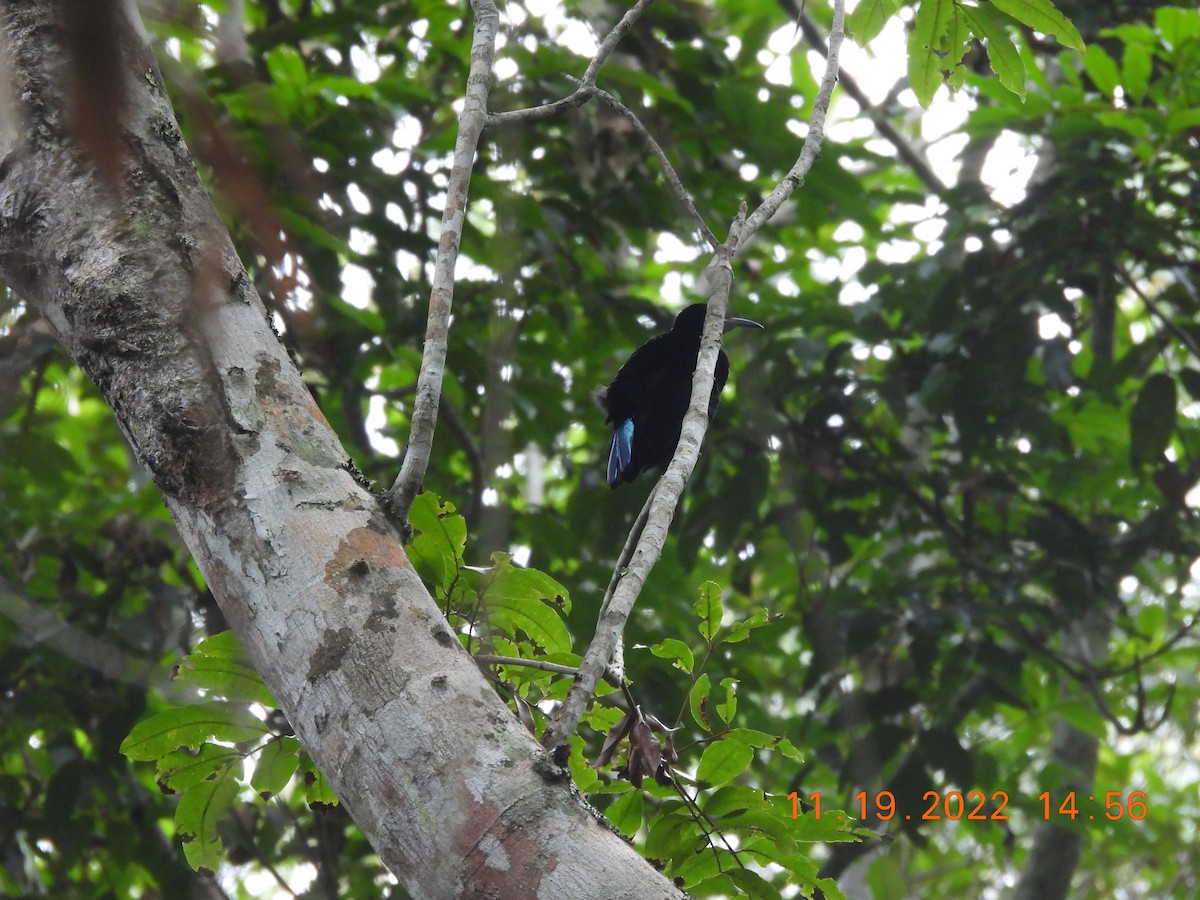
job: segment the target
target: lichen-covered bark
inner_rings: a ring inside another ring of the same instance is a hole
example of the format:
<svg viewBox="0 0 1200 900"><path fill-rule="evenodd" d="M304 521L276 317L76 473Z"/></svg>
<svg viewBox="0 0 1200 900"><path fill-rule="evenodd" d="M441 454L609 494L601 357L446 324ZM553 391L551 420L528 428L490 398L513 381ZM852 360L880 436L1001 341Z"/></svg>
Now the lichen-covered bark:
<svg viewBox="0 0 1200 900"><path fill-rule="evenodd" d="M306 746L385 862L415 897L677 897L670 885L572 796L561 773L486 684L408 563L395 530L371 494L352 478L344 452L267 323L264 311L205 192L177 128L161 80L127 5L98 40L112 40L121 64L117 140L84 145L73 140L63 80L70 70L52 0L6 0L0 9L8 108L0 113L0 276L41 312L69 353L96 383L162 494L218 601Z"/></svg>

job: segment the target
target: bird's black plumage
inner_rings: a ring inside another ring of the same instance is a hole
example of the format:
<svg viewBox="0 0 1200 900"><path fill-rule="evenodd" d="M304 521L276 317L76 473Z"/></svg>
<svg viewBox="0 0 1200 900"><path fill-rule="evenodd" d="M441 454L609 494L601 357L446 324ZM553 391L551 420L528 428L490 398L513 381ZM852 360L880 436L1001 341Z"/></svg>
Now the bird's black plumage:
<svg viewBox="0 0 1200 900"><path fill-rule="evenodd" d="M681 433L683 419L688 407L706 311L705 304L692 304L679 313L671 330L655 337L637 349L622 366L609 386L598 394L598 399L614 431L608 466L608 483L613 488L631 481L644 469L665 467L673 455ZM718 357L708 409L710 420L715 414L721 392L728 378L730 360L722 350ZM726 318L725 331L738 326L763 327L757 323L739 318Z"/></svg>

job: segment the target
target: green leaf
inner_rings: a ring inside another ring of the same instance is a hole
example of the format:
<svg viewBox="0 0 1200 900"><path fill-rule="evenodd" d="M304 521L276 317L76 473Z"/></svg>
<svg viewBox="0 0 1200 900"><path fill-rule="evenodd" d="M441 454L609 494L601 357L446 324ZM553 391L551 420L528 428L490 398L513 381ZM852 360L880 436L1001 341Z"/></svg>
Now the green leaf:
<svg viewBox="0 0 1200 900"><path fill-rule="evenodd" d="M422 492L415 499L409 514L409 522L414 531L414 536L407 549L414 566L423 577L445 592L449 591L462 563L466 540L466 524L462 516L455 513L453 505L441 501L430 492Z"/></svg>
<svg viewBox="0 0 1200 900"><path fill-rule="evenodd" d="M1151 48L1141 43L1134 42L1125 45L1122 61L1122 84L1133 101L1139 102L1145 97L1149 84L1153 66L1153 53Z"/></svg>
<svg viewBox="0 0 1200 900"><path fill-rule="evenodd" d="M887 22L899 9L899 0L861 0L845 18L846 33L861 47L875 38L881 31Z"/></svg>
<svg viewBox="0 0 1200 900"><path fill-rule="evenodd" d="M754 611L748 618L737 621L732 624L727 632L722 638L722 643L736 643L747 639L754 630L777 621L778 617L772 618L766 609L761 608Z"/></svg>
<svg viewBox="0 0 1200 900"><path fill-rule="evenodd" d="M637 789L628 791L611 804L605 811L605 815L614 826L628 837L633 837L641 827L643 816L643 796L641 791Z"/></svg>
<svg viewBox="0 0 1200 900"><path fill-rule="evenodd" d="M648 858L665 860L680 858L705 846L705 838L691 815L677 804L664 805L664 810L649 820L644 852Z"/></svg>
<svg viewBox="0 0 1200 900"><path fill-rule="evenodd" d="M1131 464L1136 468L1158 461L1168 446L1176 424L1176 388L1174 380L1164 373L1156 373L1149 377L1140 390L1130 414L1130 452Z"/></svg>
<svg viewBox="0 0 1200 900"><path fill-rule="evenodd" d="M328 782L320 772L307 754L300 753L300 766L303 772L306 786L305 799L310 807L318 805L335 806L339 803L337 796Z"/></svg>
<svg viewBox="0 0 1200 900"><path fill-rule="evenodd" d="M355 253L346 241L317 224L311 219L284 208L276 211L282 224L289 233L336 253L344 259L353 260L359 258L359 254Z"/></svg>
<svg viewBox="0 0 1200 900"><path fill-rule="evenodd" d="M942 80L942 67L941 56L944 40L955 8L952 0L922 0L914 21L914 26L908 37L908 73L910 86L922 106L927 108Z"/></svg>
<svg viewBox="0 0 1200 900"><path fill-rule="evenodd" d="M741 890L746 896L760 900L775 900L782 896L778 888L773 885L756 872L748 868L735 867L729 869L726 874Z"/></svg>
<svg viewBox="0 0 1200 900"><path fill-rule="evenodd" d="M759 749L768 749L773 747L781 738L765 732L744 728L738 728L730 730L726 737Z"/></svg>
<svg viewBox="0 0 1200 900"><path fill-rule="evenodd" d="M1094 400L1090 400L1079 407L1069 411L1070 415L1065 417L1063 424L1070 436L1073 446L1082 452L1099 453L1110 452L1114 436L1121 433L1125 424L1124 412L1116 406Z"/></svg>
<svg viewBox="0 0 1200 900"><path fill-rule="evenodd" d="M1115 61L1099 45L1093 44L1086 49L1083 58L1085 70L1096 86L1105 95L1111 98L1120 82L1120 76Z"/></svg>
<svg viewBox="0 0 1200 900"><path fill-rule="evenodd" d="M690 648L682 641L672 638L668 638L648 648L657 657L672 660L674 666L691 675L694 664L694 657Z"/></svg>
<svg viewBox="0 0 1200 900"><path fill-rule="evenodd" d="M1123 109L1105 110L1095 114L1096 120L1108 127L1120 130L1139 140L1144 140L1151 136L1152 128L1146 120Z"/></svg>
<svg viewBox="0 0 1200 900"><path fill-rule="evenodd" d="M121 752L132 760L157 760L180 747L197 748L209 738L234 743L259 737L267 733L266 725L249 713L243 705L214 701L167 710L137 724L121 745Z"/></svg>
<svg viewBox="0 0 1200 900"><path fill-rule="evenodd" d="M990 65L1002 84L1024 101L1026 96L1026 74L1024 64L1010 34L1001 18L990 4L973 8L963 6L962 11L971 23L973 32L986 40Z"/></svg>
<svg viewBox="0 0 1200 900"><path fill-rule="evenodd" d="M582 794L588 794L595 788L600 788L604 786L595 768L585 756L583 739L577 734L572 736L570 742L571 752L568 764L573 782Z"/></svg>
<svg viewBox="0 0 1200 900"><path fill-rule="evenodd" d="M956 5L952 11L944 42L945 54L942 60L942 66L947 82L953 91L961 87L965 82L968 70L961 62L970 46L972 32L968 19Z"/></svg>
<svg viewBox="0 0 1200 900"><path fill-rule="evenodd" d="M708 785L726 785L747 768L755 755L752 748L740 742L727 740L718 740L711 743L705 748L696 772L697 779Z"/></svg>
<svg viewBox="0 0 1200 900"><path fill-rule="evenodd" d="M1186 109L1173 111L1168 115L1166 127L1167 133L1172 136L1200 127L1200 106Z"/></svg>
<svg viewBox="0 0 1200 900"><path fill-rule="evenodd" d="M868 868L867 882L871 889L871 896L877 900L904 900L906 893L906 873L895 853L878 857Z"/></svg>
<svg viewBox="0 0 1200 900"><path fill-rule="evenodd" d="M700 633L708 643L712 643L721 625L723 615L723 611L720 593L720 586L711 581L706 581L701 585L700 596L693 607L700 620L698 625Z"/></svg>
<svg viewBox="0 0 1200 900"><path fill-rule="evenodd" d="M1083 40L1076 28L1049 0L991 0L999 10L1035 30L1054 37L1064 46L1080 51L1086 49Z"/></svg>
<svg viewBox="0 0 1200 900"><path fill-rule="evenodd" d="M1162 606L1156 604L1144 607L1138 614L1136 618L1136 633L1139 638L1149 641L1158 641L1166 631L1167 621L1167 614Z"/></svg>
<svg viewBox="0 0 1200 900"><path fill-rule="evenodd" d="M1179 377L1185 389L1193 400L1200 400L1200 370L1189 368L1180 369Z"/></svg>
<svg viewBox="0 0 1200 900"><path fill-rule="evenodd" d="M1163 42L1175 51L1189 41L1200 36L1200 17L1192 10L1183 9L1178 6L1163 5L1156 9L1154 15L1156 28Z"/></svg>
<svg viewBox="0 0 1200 900"><path fill-rule="evenodd" d="M231 769L226 769L215 778L200 783L183 794L176 808L175 817L176 830L182 838L185 855L190 865L196 870L208 876L214 876L222 859L222 845L217 829L218 821L229 810L237 796L238 784Z"/></svg>
<svg viewBox="0 0 1200 900"><path fill-rule="evenodd" d="M543 573L513 565L509 554L493 553L491 576L481 596L488 619L492 626L514 636L519 629L548 653L571 651L571 639L560 611L569 611L569 601L565 589L556 581Z"/></svg>
<svg viewBox="0 0 1200 900"><path fill-rule="evenodd" d="M296 738L288 736L268 743L258 755L250 784L264 799L280 793L289 782L297 770L300 760L300 744Z"/></svg>
<svg viewBox="0 0 1200 900"><path fill-rule="evenodd" d="M663 872L677 882L682 878L682 884L689 892L689 896L698 896L694 893L697 884L718 874L725 868L735 866L736 862L724 848L718 846L717 848L710 848L710 852L697 853L685 858L676 857L670 861Z"/></svg>
<svg viewBox="0 0 1200 900"><path fill-rule="evenodd" d="M736 713L737 705L737 681L730 677L721 680L721 686L725 692L725 700L717 703L716 706L718 712L726 723L731 723Z"/></svg>
<svg viewBox="0 0 1200 900"><path fill-rule="evenodd" d="M709 705L711 689L711 680L708 675L702 673L696 680L689 693L689 707L694 720L707 731L713 731L709 718Z"/></svg>
<svg viewBox="0 0 1200 900"><path fill-rule="evenodd" d="M259 703L274 708L277 703L257 672L248 662L240 643L231 629L203 639L181 662L178 675L180 680L226 699Z"/></svg>
<svg viewBox="0 0 1200 900"><path fill-rule="evenodd" d="M384 317L377 312L370 308L360 308L348 302L336 295L331 294L324 297L324 301L331 310L352 321L374 334L383 335L387 333L387 325Z"/></svg>
<svg viewBox="0 0 1200 900"><path fill-rule="evenodd" d="M1102 739L1108 735L1108 722L1092 703L1081 701L1068 701L1059 704L1054 709L1055 714L1064 721L1080 731Z"/></svg>
<svg viewBox="0 0 1200 900"><path fill-rule="evenodd" d="M176 750L159 759L157 767L157 779L161 787L174 792L184 792L211 777L220 770L238 766L236 774L240 773L243 754L235 748L205 742L199 746L198 751Z"/></svg>
<svg viewBox="0 0 1200 900"><path fill-rule="evenodd" d="M756 749L766 749L780 753L788 758L801 761L804 757L791 741L781 735L772 735L765 732L743 728L734 728L725 734L726 739L738 741Z"/></svg>
<svg viewBox="0 0 1200 900"><path fill-rule="evenodd" d="M741 835L745 840L765 836L773 844L775 852L782 853L792 850L796 841L796 833L789 813L785 818L778 815L777 808L765 804L757 808L749 809L735 815L723 817L721 824L723 832Z"/></svg>
<svg viewBox="0 0 1200 900"><path fill-rule="evenodd" d="M831 809L822 811L821 818L817 818L814 811L803 814L790 822L792 838L797 842L808 843L855 842L864 837L876 837L867 829L858 829L850 827L848 823L854 821L854 816L845 811Z"/></svg>
<svg viewBox="0 0 1200 900"><path fill-rule="evenodd" d="M774 801L769 798L765 798L761 790L738 784L727 784L712 792L702 801L702 809L708 817L715 820L727 815L741 812L748 809L772 805Z"/></svg>

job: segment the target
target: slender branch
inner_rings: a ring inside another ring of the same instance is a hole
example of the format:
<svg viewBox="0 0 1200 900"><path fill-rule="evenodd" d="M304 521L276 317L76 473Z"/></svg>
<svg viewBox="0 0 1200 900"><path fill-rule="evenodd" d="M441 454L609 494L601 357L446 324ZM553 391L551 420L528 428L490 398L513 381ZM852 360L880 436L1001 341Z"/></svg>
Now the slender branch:
<svg viewBox="0 0 1200 900"><path fill-rule="evenodd" d="M617 45L653 0L638 0L603 40L581 79L575 92L566 97L541 106L492 114L486 117L486 127L493 127L545 120L584 105L593 95L591 90L602 66L615 49Z"/></svg>
<svg viewBox="0 0 1200 900"><path fill-rule="evenodd" d="M455 266L461 242L473 162L485 121L499 16L494 0L471 0L475 18L470 65L455 151L448 183L430 300L423 356L412 416L409 444L399 473L388 497L393 513L405 522L412 503L423 482L431 453L446 358L449 326L453 296Z"/></svg>
<svg viewBox="0 0 1200 900"><path fill-rule="evenodd" d="M579 87L570 95L540 106L498 113L489 114L486 121L486 127L490 128L543 121L581 107L589 101L592 95L590 90Z"/></svg>
<svg viewBox="0 0 1200 900"><path fill-rule="evenodd" d="M731 256L741 244L777 210L779 205L796 189L815 159L823 139L823 124L837 77L837 60L844 33L844 0L834 0L834 16L825 76L813 108L808 135L796 165L763 205L755 211L754 225L746 219L744 203L732 225L727 241L718 246L706 274L711 291L692 387L692 394L675 454L650 495L645 523L631 560L599 619L596 634L581 663L580 673L561 706L555 712L542 739L543 746L554 747L564 743L575 730L599 680L613 654L621 631L649 574L660 555L682 491L695 466L708 424L707 407L711 393L732 281Z"/></svg>
<svg viewBox="0 0 1200 900"><path fill-rule="evenodd" d="M783 203L803 182L815 161L823 142L825 121L834 87L838 81L840 49L844 38L845 0L834 0L833 20L826 57L826 67L820 88L814 102L808 130L800 155L792 168L771 193L748 218L740 239L747 242L778 210Z"/></svg>
<svg viewBox="0 0 1200 900"><path fill-rule="evenodd" d="M615 97L602 89L593 87L592 93L630 122L634 128L647 144L660 162L669 185L687 212L696 222L702 234L715 252L719 249L720 243L696 208L691 198L667 156L636 114Z"/></svg>
<svg viewBox="0 0 1200 900"><path fill-rule="evenodd" d="M505 656L486 654L480 654L473 657L478 664L488 664L518 666L540 670L563 675L578 675L578 668L542 660L534 660Z"/></svg>
<svg viewBox="0 0 1200 900"><path fill-rule="evenodd" d="M555 674L577 676L579 671L577 667L540 660L533 660L506 656L487 654L477 654L472 657L477 663L484 664L519 666L545 671ZM628 686L621 675L609 668L602 676L605 682L615 688L628 690Z"/></svg>
<svg viewBox="0 0 1200 900"><path fill-rule="evenodd" d="M582 661L578 677L547 727L541 743L548 748L564 743L577 726L601 676L613 655L622 631L650 571L660 555L683 489L696 463L707 424L707 404L714 381L714 374L732 279L730 251L742 223L743 209L735 223L728 242L720 246L707 273L712 289L692 389L691 400L674 456L651 493L646 521L631 560L599 620L595 636Z"/></svg>
<svg viewBox="0 0 1200 900"><path fill-rule="evenodd" d="M599 47L597 53L585 71L582 82L586 85L591 85L595 83L600 68L615 49L617 45L653 0L639 0L625 14L615 27L611 30Z"/></svg>

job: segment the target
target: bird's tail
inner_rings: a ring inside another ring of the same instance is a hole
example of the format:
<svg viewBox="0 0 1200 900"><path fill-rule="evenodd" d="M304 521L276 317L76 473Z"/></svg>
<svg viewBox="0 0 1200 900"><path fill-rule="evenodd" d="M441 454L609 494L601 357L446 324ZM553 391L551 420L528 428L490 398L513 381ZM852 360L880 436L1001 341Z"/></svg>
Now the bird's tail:
<svg viewBox="0 0 1200 900"><path fill-rule="evenodd" d="M622 476L631 461L634 424L632 419L626 419L615 428L608 464L607 477L609 486L614 488L624 480Z"/></svg>

